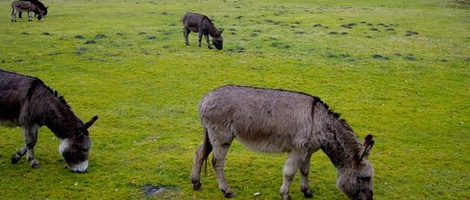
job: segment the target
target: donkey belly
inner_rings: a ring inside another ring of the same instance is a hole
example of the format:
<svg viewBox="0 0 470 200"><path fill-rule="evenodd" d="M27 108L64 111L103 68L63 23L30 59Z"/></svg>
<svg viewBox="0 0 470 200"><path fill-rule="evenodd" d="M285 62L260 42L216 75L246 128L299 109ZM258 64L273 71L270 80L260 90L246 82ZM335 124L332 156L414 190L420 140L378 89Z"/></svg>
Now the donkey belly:
<svg viewBox="0 0 470 200"><path fill-rule="evenodd" d="M246 134L239 134L235 133L235 137L245 146L250 149L254 151L257 151L271 153L277 153L290 152L292 149L290 144L291 140L287 138L284 138L272 136L261 138L257 136L253 135L249 136L245 133Z"/></svg>
<svg viewBox="0 0 470 200"><path fill-rule="evenodd" d="M0 125L3 126L19 126L19 121L20 105L11 103L9 104L5 102L0 99Z"/></svg>
<svg viewBox="0 0 470 200"><path fill-rule="evenodd" d="M287 122L274 121L270 123L265 121L262 123L253 122L240 127L235 125L232 129L236 138L243 144L250 149L257 151L277 153L288 152L292 151L296 149L307 148L312 145L310 134L309 135L310 129L307 127L301 127L294 123Z"/></svg>
<svg viewBox="0 0 470 200"><path fill-rule="evenodd" d="M0 84L0 125L19 126L19 118L21 110L22 103L23 99L18 97L16 93L12 92L9 88L3 87Z"/></svg>
<svg viewBox="0 0 470 200"><path fill-rule="evenodd" d="M0 125L3 126L19 126L19 110L14 109L7 107L3 106L5 105L0 104Z"/></svg>

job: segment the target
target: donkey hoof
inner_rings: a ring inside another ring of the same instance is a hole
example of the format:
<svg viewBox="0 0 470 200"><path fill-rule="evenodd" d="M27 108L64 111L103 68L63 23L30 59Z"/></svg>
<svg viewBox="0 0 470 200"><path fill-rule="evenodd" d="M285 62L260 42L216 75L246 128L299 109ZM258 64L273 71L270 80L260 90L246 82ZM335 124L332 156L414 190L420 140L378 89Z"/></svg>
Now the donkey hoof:
<svg viewBox="0 0 470 200"><path fill-rule="evenodd" d="M280 197L281 196L283 200L291 200L291 195L290 197L289 193L280 193Z"/></svg>
<svg viewBox="0 0 470 200"><path fill-rule="evenodd" d="M224 192L225 198L234 198L235 196L233 192L229 189L225 191L221 190Z"/></svg>
<svg viewBox="0 0 470 200"><path fill-rule="evenodd" d="M227 193L225 193L225 198L233 198L236 196L231 192Z"/></svg>
<svg viewBox="0 0 470 200"><path fill-rule="evenodd" d="M17 162L19 161L21 157L17 157L14 155L13 157L12 155L11 162L13 164L19 163Z"/></svg>
<svg viewBox="0 0 470 200"><path fill-rule="evenodd" d="M33 163L35 164L31 164L32 168L35 169L39 169L40 167L41 166L37 163Z"/></svg>
<svg viewBox="0 0 470 200"><path fill-rule="evenodd" d="M200 190L201 188L201 183L199 182L195 182L197 183L193 183L193 190Z"/></svg>
<svg viewBox="0 0 470 200"><path fill-rule="evenodd" d="M308 190L302 191L304 193L304 197L307 198L313 198L313 193L311 189L306 189Z"/></svg>

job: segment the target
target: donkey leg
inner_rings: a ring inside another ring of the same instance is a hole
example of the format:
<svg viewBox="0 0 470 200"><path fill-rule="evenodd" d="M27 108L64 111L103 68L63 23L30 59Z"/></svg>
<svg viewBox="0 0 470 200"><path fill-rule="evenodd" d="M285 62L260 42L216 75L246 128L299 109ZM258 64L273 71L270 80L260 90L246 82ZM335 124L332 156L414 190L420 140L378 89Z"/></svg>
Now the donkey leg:
<svg viewBox="0 0 470 200"><path fill-rule="evenodd" d="M18 14L18 18L22 18L22 12L19 12Z"/></svg>
<svg viewBox="0 0 470 200"><path fill-rule="evenodd" d="M219 183L218 187L224 194L226 198L231 198L235 197L234 193L230 188L226 179L225 172L224 174L225 159L229 148L234 138L234 136L227 130L218 130L216 131L212 130L212 135L209 129L209 135L211 136L210 140L213 147L213 153L212 164Z"/></svg>
<svg viewBox="0 0 470 200"><path fill-rule="evenodd" d="M11 162L12 164L16 164L21 158L22 156L26 154L27 150L27 148L25 147L20 148L13 156L12 155Z"/></svg>
<svg viewBox="0 0 470 200"><path fill-rule="evenodd" d="M310 163L311 155L313 154L308 154L304 160L303 159L300 166L300 170L301 178L300 176L301 184L301 190L304 194L304 197L308 198L312 198L313 197L313 193L309 186L309 180L308 176L310 168Z"/></svg>
<svg viewBox="0 0 470 200"><path fill-rule="evenodd" d="M16 22L16 12L14 8L12 11L11 17L11 21L13 22Z"/></svg>
<svg viewBox="0 0 470 200"><path fill-rule="evenodd" d="M206 41L208 45L208 48L211 49L212 49L211 45L210 44L209 36L207 33L205 36Z"/></svg>
<svg viewBox="0 0 470 200"><path fill-rule="evenodd" d="M31 12L28 11L28 21L32 21L32 17Z"/></svg>
<svg viewBox="0 0 470 200"><path fill-rule="evenodd" d="M197 46L201 47L201 43L203 35L202 31L199 31L198 38L199 45Z"/></svg>
<svg viewBox="0 0 470 200"><path fill-rule="evenodd" d="M284 200L289 200L292 198L289 194L290 187L293 177L294 179L295 174L299 167L299 156L297 152L291 151L293 152L290 152L288 157L284 165L283 170L283 183L280 189L280 194Z"/></svg>
<svg viewBox="0 0 470 200"><path fill-rule="evenodd" d="M193 167L191 175L191 181L193 185L193 190L199 190L201 189L200 176L202 165L204 161L203 158L203 149L204 145L202 143L196 151L195 159L194 160Z"/></svg>
<svg viewBox="0 0 470 200"><path fill-rule="evenodd" d="M27 158L33 168L38 168L40 167L39 162L35 159L34 152L34 148L36 144L38 135L38 132L39 126L35 125L30 126L32 127L22 127L23 134L25 142L26 152Z"/></svg>
<svg viewBox="0 0 470 200"><path fill-rule="evenodd" d="M226 145L215 147L214 146L214 150L212 162L218 181L219 185L218 184L219 189L223 192L226 198L231 198L235 197L234 193L233 192L230 188L226 179L225 172L224 174L225 158L226 157L228 150L228 146L229 148L230 144L224 144Z"/></svg>
<svg viewBox="0 0 470 200"><path fill-rule="evenodd" d="M183 31L185 42L185 44L188 48L189 44L189 39L188 38L190 31L188 28L184 28Z"/></svg>

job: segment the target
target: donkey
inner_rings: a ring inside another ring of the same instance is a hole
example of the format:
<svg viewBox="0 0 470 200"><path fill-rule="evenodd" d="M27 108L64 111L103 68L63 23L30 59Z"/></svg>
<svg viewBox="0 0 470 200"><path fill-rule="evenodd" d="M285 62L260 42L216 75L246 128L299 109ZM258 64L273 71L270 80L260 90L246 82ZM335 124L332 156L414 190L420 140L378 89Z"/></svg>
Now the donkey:
<svg viewBox="0 0 470 200"><path fill-rule="evenodd" d="M38 129L45 124L60 140L59 152L63 157L71 171L78 172L85 172L88 167L88 156L91 145L88 129L99 117L95 116L89 121L84 123L74 114L64 98L44 84L42 80L29 76L6 71L0 69L0 125L20 126L22 130L22 134L24 138L25 146L19 149L12 157L11 162L14 164L18 162L23 155L27 154L27 159L33 168L40 168L39 162L35 159L34 150L38 135Z"/></svg>
<svg viewBox="0 0 470 200"><path fill-rule="evenodd" d="M199 47L201 47L202 36L204 35L206 39L209 49L213 49L212 48L209 41L209 34L213 38L212 43L218 50L222 50L223 46L223 39L222 35L223 29L217 30L211 20L206 16L201 14L188 12L183 16L182 20L184 28L183 30L185 42L186 46L189 46L188 36L191 31L200 33L198 39L199 43Z"/></svg>
<svg viewBox="0 0 470 200"><path fill-rule="evenodd" d="M11 20L12 22L16 22L16 14L19 12L27 12L28 14L28 20L31 21L32 21L31 11L32 13L33 11L36 15L38 20L42 20L43 16L43 10L40 9L40 7L29 1L15 1L14 3L13 1L11 5L12 9Z"/></svg>
<svg viewBox="0 0 470 200"><path fill-rule="evenodd" d="M224 171L225 158L234 137L247 147L257 151L278 153L287 152L288 156L283 169L283 183L280 189L280 194L285 200L291 199L289 192L291 183L297 170L300 170L301 190L308 199L314 196L309 186L308 176L310 168L310 159L312 154L320 149L328 156L338 171L337 186L351 199L373 199L373 167L367 158L374 142L369 134L361 144L350 126L334 112L319 98L304 93L233 85L226 85L207 93L199 104L199 115L205 132L203 141L196 151L192 170L191 179L194 190L201 190L200 174L203 163L207 161L209 154L213 152L212 164L218 180L218 186L228 199L235 195L228 185Z"/></svg>
<svg viewBox="0 0 470 200"><path fill-rule="evenodd" d="M48 6L46 7L43 3L37 0L20 0L23 1L29 1L38 7L43 11L43 16L45 19L46 15L47 17L48 11L47 9L50 7ZM21 10L18 14L18 18L22 18L22 13Z"/></svg>

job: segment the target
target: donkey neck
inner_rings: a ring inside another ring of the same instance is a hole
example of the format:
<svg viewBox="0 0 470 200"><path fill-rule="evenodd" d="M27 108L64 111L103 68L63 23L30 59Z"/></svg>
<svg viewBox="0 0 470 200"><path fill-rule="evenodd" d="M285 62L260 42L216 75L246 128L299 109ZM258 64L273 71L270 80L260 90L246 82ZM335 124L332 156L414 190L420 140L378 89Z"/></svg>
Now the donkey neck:
<svg viewBox="0 0 470 200"><path fill-rule="evenodd" d="M40 120L43 125L47 126L57 137L61 139L66 138L70 138L75 134L75 130L83 126L83 122L74 114L66 102L62 97L57 95L57 93L53 93L50 88L40 88L32 95L31 100L31 104L35 104L34 107L37 108L36 115Z"/></svg>
<svg viewBox="0 0 470 200"><path fill-rule="evenodd" d="M214 27L216 26L211 25L210 27L209 25L208 31L209 35L214 38L217 38L218 36L218 30Z"/></svg>
<svg viewBox="0 0 470 200"><path fill-rule="evenodd" d="M207 32L211 37L216 38L218 34L218 31L210 19L206 17L205 16L202 20L202 25L206 27Z"/></svg>
<svg viewBox="0 0 470 200"><path fill-rule="evenodd" d="M323 135L321 144L321 148L324 152L330 159L336 168L340 169L349 165L353 164L361 147L356 135L353 131L351 127L347 124L345 120L339 118L339 116L329 115L323 131Z"/></svg>

